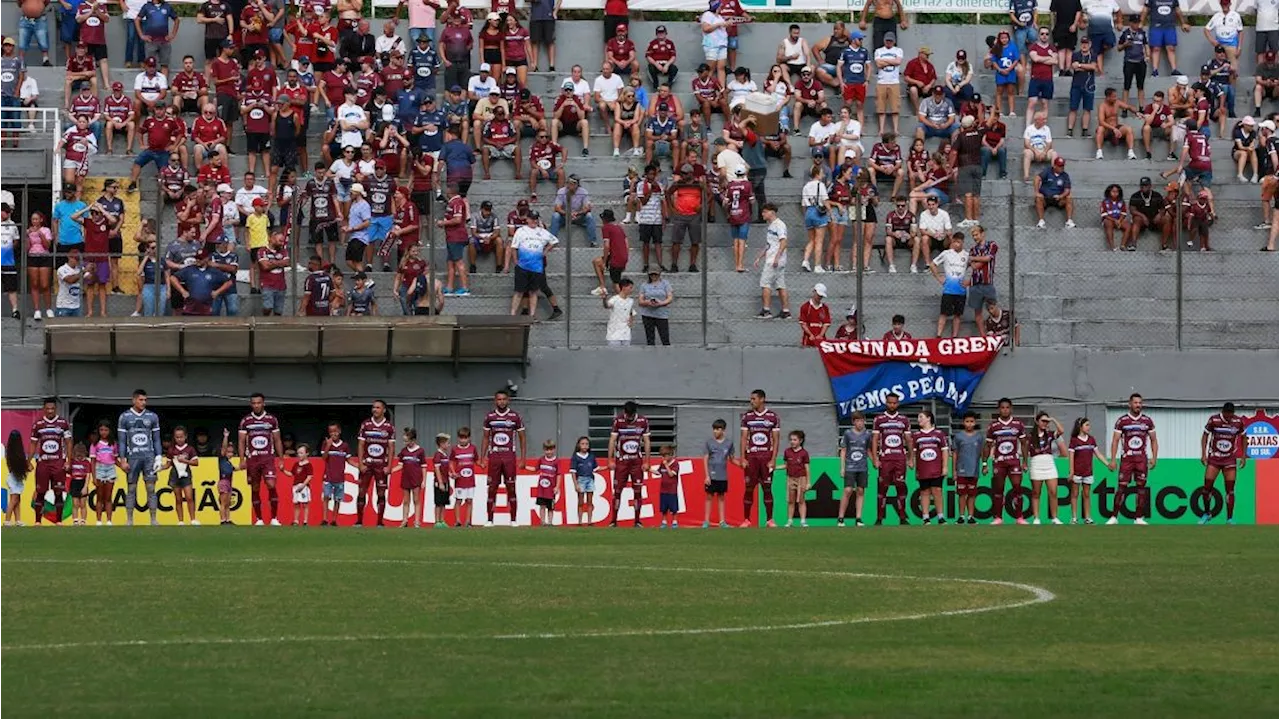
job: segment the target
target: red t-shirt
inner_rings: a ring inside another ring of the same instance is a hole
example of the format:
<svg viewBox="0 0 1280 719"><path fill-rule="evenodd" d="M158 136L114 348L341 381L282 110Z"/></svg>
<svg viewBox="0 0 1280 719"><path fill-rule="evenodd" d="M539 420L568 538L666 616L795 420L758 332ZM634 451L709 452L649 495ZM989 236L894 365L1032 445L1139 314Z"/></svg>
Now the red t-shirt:
<svg viewBox="0 0 1280 719"><path fill-rule="evenodd" d="M1013 418L1006 422L997 418L989 425L986 435L986 441L992 445L991 459L996 463L1015 463L1019 461L1020 455L1020 448L1026 436L1025 426L1020 420Z"/></svg>
<svg viewBox="0 0 1280 719"><path fill-rule="evenodd" d="M211 120L206 120L203 116L199 116L194 121L191 132L192 140L204 144L220 139L224 141L230 137L225 123L221 118L215 117Z"/></svg>
<svg viewBox="0 0 1280 719"><path fill-rule="evenodd" d="M176 129L175 124L168 119L162 119L152 116L144 120L140 129L147 140L148 149L154 151L167 151L172 143Z"/></svg>
<svg viewBox="0 0 1280 719"><path fill-rule="evenodd" d="M79 5L77 12L77 17L88 16L83 23L80 23L80 41L87 45L106 45L105 31L106 27L104 20L93 14L95 4L88 2L84 2Z"/></svg>
<svg viewBox="0 0 1280 719"><path fill-rule="evenodd" d="M668 61L673 60L676 56L676 48L674 44L670 39L664 38L655 38L649 44L647 48L646 54L651 60L658 61Z"/></svg>
<svg viewBox="0 0 1280 719"><path fill-rule="evenodd" d="M913 80L931 85L937 81L937 73L931 62L924 61L917 57L908 62L904 72L905 76Z"/></svg>
<svg viewBox="0 0 1280 719"><path fill-rule="evenodd" d="M459 243L466 244L469 240L469 234L467 226L468 213L466 200L460 196L454 196L448 200L445 210L444 221L462 220L456 224L445 226L445 238L447 243Z"/></svg>
<svg viewBox="0 0 1280 719"><path fill-rule="evenodd" d="M1097 441L1091 434L1082 439L1078 436L1073 436L1069 443L1068 450L1071 456L1072 474L1078 477L1087 477L1093 475L1093 463L1097 446Z"/></svg>
<svg viewBox="0 0 1280 719"><path fill-rule="evenodd" d="M104 255L109 252L109 237L110 223L105 214L91 212L84 218L84 251L89 255L85 261L92 262L106 261L105 257L93 255Z"/></svg>
<svg viewBox="0 0 1280 719"><path fill-rule="evenodd" d="M786 469L786 475L789 477L804 477L806 474L806 468L810 462L810 456L807 450L802 447L797 449L789 447L782 452Z"/></svg>
<svg viewBox="0 0 1280 719"><path fill-rule="evenodd" d="M625 16L629 13L627 0L606 0L604 8L604 14L612 16Z"/></svg>
<svg viewBox="0 0 1280 719"><path fill-rule="evenodd" d="M815 307L811 301L806 301L801 306L799 313L799 322L806 327L812 335L812 339L802 336L802 346L816 346L824 337L824 327L829 327L831 320L830 307L825 303Z"/></svg>
<svg viewBox="0 0 1280 719"><path fill-rule="evenodd" d="M1054 64L1034 62L1031 65L1031 71L1030 78L1039 80L1053 80ZM1055 52L1054 48L1048 44L1034 43L1028 49L1028 53L1034 50L1037 54L1054 56Z"/></svg>
<svg viewBox="0 0 1280 719"><path fill-rule="evenodd" d="M659 477L660 483L659 488L660 494L677 494L679 490L679 468L678 463L673 461L670 465L665 463L660 463L656 470Z"/></svg>
<svg viewBox="0 0 1280 719"><path fill-rule="evenodd" d="M601 228L601 233L608 247L609 257L608 262L611 269L625 269L628 258L628 251L626 235L621 226L615 223L605 223Z"/></svg>
<svg viewBox="0 0 1280 719"><path fill-rule="evenodd" d="M467 445L458 444L451 448L448 459L448 465L456 487L460 489L474 488L476 484L475 473L475 466L478 459L478 451L475 444L468 443Z"/></svg>
<svg viewBox="0 0 1280 719"><path fill-rule="evenodd" d="M636 50L635 43L629 38L624 39L619 36L616 36L606 43L606 52L610 58L615 64L625 62Z"/></svg>
<svg viewBox="0 0 1280 719"><path fill-rule="evenodd" d="M229 59L217 58L210 63L210 73L214 80L216 94L235 98L239 97L240 71L239 62L233 58Z"/></svg>

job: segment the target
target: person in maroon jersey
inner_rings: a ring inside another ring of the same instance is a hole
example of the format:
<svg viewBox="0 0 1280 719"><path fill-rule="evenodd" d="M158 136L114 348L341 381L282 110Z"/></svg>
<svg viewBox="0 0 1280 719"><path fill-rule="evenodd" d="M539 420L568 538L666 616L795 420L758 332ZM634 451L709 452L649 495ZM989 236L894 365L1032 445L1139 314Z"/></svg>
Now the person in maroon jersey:
<svg viewBox="0 0 1280 719"><path fill-rule="evenodd" d="M535 487L535 502L538 509L539 523L543 526L554 526L555 505L559 495L559 461L556 451L556 441L548 439L543 444L544 452L535 465L537 476Z"/></svg>
<svg viewBox="0 0 1280 719"><path fill-rule="evenodd" d="M886 506L890 499L888 492L894 490L892 501L901 525L907 525L906 495L906 473L908 462L910 421L898 412L900 396L891 391L885 398L885 412L877 416L872 424L871 463L878 470L877 489L877 515L876 526L882 526L886 515Z"/></svg>
<svg viewBox="0 0 1280 719"><path fill-rule="evenodd" d="M89 492L86 488L88 479L92 472L92 464L88 457L87 446L83 443L76 443L72 450L72 457L66 466L66 474L68 478L68 495L72 502L72 512L73 526L85 526L87 522L87 499Z"/></svg>
<svg viewBox="0 0 1280 719"><path fill-rule="evenodd" d="M993 525L1003 525L1003 512L1005 504L1005 480L1008 479L1012 487L1008 502L1010 512L1018 524L1027 524L1023 514L1021 491L1022 477L1027 465L1027 438L1024 424L1013 416L1012 400L1002 397L998 402L998 417L988 427L984 445L981 472L986 473L989 461L993 466L992 477Z"/></svg>
<svg viewBox="0 0 1280 719"><path fill-rule="evenodd" d="M266 411L266 401L263 393L255 393L250 396L250 412L239 423L237 454L240 458L239 468L245 470L250 485L251 505L255 526L262 526L261 485L266 483L271 514L270 526L281 526L278 517L278 496L276 486L276 475L283 452L280 426L276 417Z"/></svg>
<svg viewBox="0 0 1280 719"><path fill-rule="evenodd" d="M612 502L612 519L609 526L617 527L618 515L623 490L629 486L633 492L634 524L641 527L641 508L644 480L651 463L651 438L648 418L638 414L638 404L629 400L624 405L622 414L614 418L609 437L608 448L608 465L613 477Z"/></svg>
<svg viewBox="0 0 1280 719"><path fill-rule="evenodd" d="M1208 509L1217 477L1223 477L1227 524L1234 524L1235 486L1237 471L1243 468L1246 461L1243 442L1245 434L1245 424L1243 419L1235 414L1234 402L1225 402L1220 412L1211 416L1204 427L1200 443L1202 464L1206 467L1203 495L1204 512L1200 516L1199 524L1208 524L1213 517Z"/></svg>
<svg viewBox="0 0 1280 719"><path fill-rule="evenodd" d="M739 446L739 464L744 467L745 490L744 495L744 519L740 527L754 526L752 512L757 487L761 487L763 504L767 520L765 525L771 528L777 526L773 518L772 478L776 459L779 455L780 421L778 415L766 406L766 392L762 389L754 389L750 395L750 409L742 415Z"/></svg>
<svg viewBox="0 0 1280 719"><path fill-rule="evenodd" d="M909 340L913 339L912 335L905 330L905 317L900 314L894 314L891 320L891 329L883 334L882 341L896 341Z"/></svg>
<svg viewBox="0 0 1280 719"><path fill-rule="evenodd" d="M72 436L69 422L58 415L56 398L44 398L41 415L32 424L29 440L29 453L33 460L36 485L32 498L36 526L42 523L44 498L50 490L54 495L54 523L61 523L66 481L66 465Z"/></svg>
<svg viewBox="0 0 1280 719"><path fill-rule="evenodd" d="M476 471L480 466L480 448L473 444L469 427L460 427L457 433L458 442L449 450L448 465L449 475L454 487L455 511L455 527L473 527L473 507L476 484ZM492 526L491 520L486 526Z"/></svg>
<svg viewBox="0 0 1280 719"><path fill-rule="evenodd" d="M371 416L362 423L357 433L357 451L359 475L359 484L356 505L356 525L362 525L369 486L373 485L376 494L377 512L377 526L384 526L390 465L394 453L395 437L395 426L387 415L387 404L379 398L372 403Z"/></svg>
<svg viewBox="0 0 1280 719"><path fill-rule="evenodd" d="M199 464L199 459L195 448L188 443L188 434L186 428L180 425L173 429L172 442L168 452L168 462L170 469L169 483L174 495L174 503L177 513L179 527L185 523L184 508L192 526L201 525L196 516L192 471L190 468Z"/></svg>
<svg viewBox="0 0 1280 719"><path fill-rule="evenodd" d="M323 489L322 500L324 502L321 526L337 526L340 507L345 493L346 470L351 458L350 446L341 436L341 425L337 422L330 422L327 427L327 435L320 447L320 455L324 463Z"/></svg>
<svg viewBox="0 0 1280 719"><path fill-rule="evenodd" d="M1090 498L1093 481L1093 462L1095 457L1109 469L1115 470L1114 460L1109 460L1100 450L1097 441L1092 435L1090 421L1082 416L1075 421L1067 449L1071 458L1071 483L1070 500L1072 516L1071 524L1077 524L1077 517L1082 517L1084 525L1091 525L1095 523L1090 516Z"/></svg>
<svg viewBox="0 0 1280 719"><path fill-rule="evenodd" d="M434 526L438 528L444 528L448 526L445 513L451 497L450 474L449 463L451 450L450 445L450 436L446 433L438 433L435 439L436 450L432 458L433 486Z"/></svg>
<svg viewBox="0 0 1280 719"><path fill-rule="evenodd" d="M405 445L396 457L401 470L400 486L403 492L404 512L400 527L412 526L416 528L421 526L420 514L423 510L424 488L424 472L427 462L425 449L417 443L417 431L410 426L402 429Z"/></svg>
<svg viewBox="0 0 1280 719"><path fill-rule="evenodd" d="M786 486L787 519L784 527L788 528L792 526L793 516L798 513L800 527L807 528L807 504L805 496L812 482L809 450L804 449L805 433L801 430L793 430L789 435L789 447L783 451L782 462L785 470Z"/></svg>
<svg viewBox="0 0 1280 719"><path fill-rule="evenodd" d="M498 104L493 111L493 118L483 123L481 134L483 141L481 149L481 157L485 180L491 180L490 165L492 157L512 160L514 165L514 179L521 180L521 161L517 130L508 117L504 106Z"/></svg>
<svg viewBox="0 0 1280 719"><path fill-rule="evenodd" d="M675 64L677 52L676 45L668 38L666 25L659 25L655 30L654 39L650 41L646 49L645 56L651 86L656 87L660 86L660 76L664 79L666 84L674 86L678 72L678 68Z"/></svg>
<svg viewBox="0 0 1280 719"><path fill-rule="evenodd" d="M1107 525L1117 524L1132 482L1136 486L1132 489L1137 495L1137 516L1133 523L1140 525L1147 524L1145 518L1150 508L1150 491L1145 485L1149 471L1155 468L1158 456L1158 443L1154 421L1143 412L1143 396L1133 392L1128 401L1128 411L1117 419L1113 428L1110 454L1114 458L1118 456L1120 460L1114 511Z"/></svg>
<svg viewBox="0 0 1280 719"><path fill-rule="evenodd" d="M104 121L103 132L108 154L114 154L113 143L115 134L119 132L126 132L126 144L125 153L130 155L133 151L134 137L136 126L133 100L123 93L123 83L117 81L112 83L111 92L103 101L104 113Z"/></svg>
<svg viewBox="0 0 1280 719"><path fill-rule="evenodd" d="M1035 422L1028 437L1029 472L1032 486L1031 503L1032 525L1040 525L1041 492L1047 487L1046 501L1051 524L1061 525L1058 502L1058 471L1053 460L1054 449L1057 448L1061 455L1065 456L1069 453L1062 439L1063 427L1057 419L1042 411L1037 414Z"/></svg>
<svg viewBox="0 0 1280 719"><path fill-rule="evenodd" d="M73 91L78 87L85 91L96 95L98 90L97 73L94 58L89 54L87 45L80 43L75 46L75 51L67 58L64 75L64 102L69 106Z"/></svg>
<svg viewBox="0 0 1280 719"><path fill-rule="evenodd" d="M516 526L518 514L517 496L515 492L518 468L524 466L527 452L525 426L519 414L510 408L510 394L505 390L498 390L494 396L494 409L485 416L477 466L488 471L487 516L486 527L494 525L494 511L499 483L506 489L511 526ZM515 453L518 440L519 454Z"/></svg>
<svg viewBox="0 0 1280 719"><path fill-rule="evenodd" d="M935 521L939 525L946 524L946 510L943 500L943 478L950 461L950 447L946 435L935 426L934 414L930 411L920 411L917 417L919 429L907 435L908 453L908 466L915 471L920 490L919 501L920 511L924 524L928 525Z"/></svg>

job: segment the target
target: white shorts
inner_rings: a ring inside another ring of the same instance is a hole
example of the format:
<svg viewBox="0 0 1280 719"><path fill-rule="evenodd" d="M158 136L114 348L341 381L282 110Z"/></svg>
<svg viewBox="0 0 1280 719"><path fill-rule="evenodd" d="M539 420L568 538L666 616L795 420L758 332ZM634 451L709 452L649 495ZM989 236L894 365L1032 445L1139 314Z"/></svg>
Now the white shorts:
<svg viewBox="0 0 1280 719"><path fill-rule="evenodd" d="M708 62L718 62L726 60L727 56L727 46L713 46L703 45L704 59Z"/></svg>
<svg viewBox="0 0 1280 719"><path fill-rule="evenodd" d="M1052 455L1044 454L1030 457L1029 468L1030 479L1033 481L1042 481L1056 479L1058 478L1058 472Z"/></svg>
<svg viewBox="0 0 1280 719"><path fill-rule="evenodd" d="M786 290L785 271L785 265L774 268L771 263L765 262L762 268L760 282L760 288Z"/></svg>
<svg viewBox="0 0 1280 719"><path fill-rule="evenodd" d="M1071 477L1071 481L1076 484L1088 485L1092 485L1094 480L1092 475L1083 476L1073 475Z"/></svg>
<svg viewBox="0 0 1280 719"><path fill-rule="evenodd" d="M471 487L465 488L455 487L453 491L453 497L455 501L474 500L475 494L475 488Z"/></svg>
<svg viewBox="0 0 1280 719"><path fill-rule="evenodd" d="M309 484L304 483L293 486L293 502L296 504L309 503L311 500L311 489Z"/></svg>
<svg viewBox="0 0 1280 719"><path fill-rule="evenodd" d="M17 478L12 474L7 474L7 488L9 493L15 495L20 495L24 493L25 485L25 481Z"/></svg>

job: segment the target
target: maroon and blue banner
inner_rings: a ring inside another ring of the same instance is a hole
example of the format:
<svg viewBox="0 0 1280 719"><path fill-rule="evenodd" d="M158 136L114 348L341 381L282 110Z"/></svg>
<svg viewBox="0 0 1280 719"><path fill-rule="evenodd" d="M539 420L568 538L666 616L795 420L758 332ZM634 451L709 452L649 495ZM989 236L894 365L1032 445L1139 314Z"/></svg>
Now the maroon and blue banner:
<svg viewBox="0 0 1280 719"><path fill-rule="evenodd" d="M937 398L959 410L967 408L982 378L1004 344L1004 338L995 336L961 338L889 340L824 341L817 346L830 380L839 414L844 417L855 411L874 412L884 408L886 395L896 393L903 404Z"/></svg>

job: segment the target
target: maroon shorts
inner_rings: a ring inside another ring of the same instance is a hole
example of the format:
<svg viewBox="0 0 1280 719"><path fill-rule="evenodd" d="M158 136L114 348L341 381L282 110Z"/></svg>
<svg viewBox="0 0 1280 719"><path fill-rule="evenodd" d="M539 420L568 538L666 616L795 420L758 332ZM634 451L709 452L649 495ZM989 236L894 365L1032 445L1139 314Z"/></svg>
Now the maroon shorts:
<svg viewBox="0 0 1280 719"><path fill-rule="evenodd" d="M1221 469L1237 469L1237 459L1233 458L1213 457L1208 457L1208 467L1213 467Z"/></svg>
<svg viewBox="0 0 1280 719"><path fill-rule="evenodd" d="M410 477L402 471L400 483L400 488L404 490L415 490L422 486L423 480L421 476L414 478Z"/></svg>
<svg viewBox="0 0 1280 719"><path fill-rule="evenodd" d="M361 485L366 485L371 482L377 487L385 489L388 485L388 476L385 466L379 465L366 465L365 469L360 473L359 481Z"/></svg>
<svg viewBox="0 0 1280 719"><path fill-rule="evenodd" d="M774 465L772 457L761 453L747 455L744 475L746 483L750 486L757 484L770 484L772 480Z"/></svg>
<svg viewBox="0 0 1280 719"><path fill-rule="evenodd" d="M897 460L887 460L881 459L878 473L878 477L881 482L896 483L905 481L906 471L906 465L905 461Z"/></svg>
<svg viewBox="0 0 1280 719"><path fill-rule="evenodd" d="M66 476L64 462L55 460L38 461L35 469L36 491L34 497L41 498L52 487L60 489L64 488Z"/></svg>
<svg viewBox="0 0 1280 719"><path fill-rule="evenodd" d="M515 482L517 477L517 463L514 454L505 453L496 455L490 454L488 458L488 477L490 486L495 486L500 482L511 484Z"/></svg>
<svg viewBox="0 0 1280 719"><path fill-rule="evenodd" d="M958 490L971 490L976 489L977 483L977 477L966 477L958 476L954 478Z"/></svg>
<svg viewBox="0 0 1280 719"><path fill-rule="evenodd" d="M261 455L248 458L246 464L246 474L249 482L255 484L264 481L274 481L276 474L275 457L268 455Z"/></svg>
<svg viewBox="0 0 1280 719"><path fill-rule="evenodd" d="M626 460L617 460L614 472L614 482L616 487L620 488L630 485L636 487L643 485L644 477L644 468L642 460L636 459L630 459Z"/></svg>
<svg viewBox="0 0 1280 719"><path fill-rule="evenodd" d="M866 84L842 84L842 96L843 100L846 104L852 102L865 103L866 97Z"/></svg>
<svg viewBox="0 0 1280 719"><path fill-rule="evenodd" d="M1141 484L1145 483L1149 469L1146 457L1126 457L1121 459L1117 479L1120 484L1126 484L1130 481Z"/></svg>
<svg viewBox="0 0 1280 719"><path fill-rule="evenodd" d="M1018 481L1022 480L1023 470L1020 462L1014 461L1003 461L995 463L993 470L993 479L998 480L1003 480L1007 478Z"/></svg>

